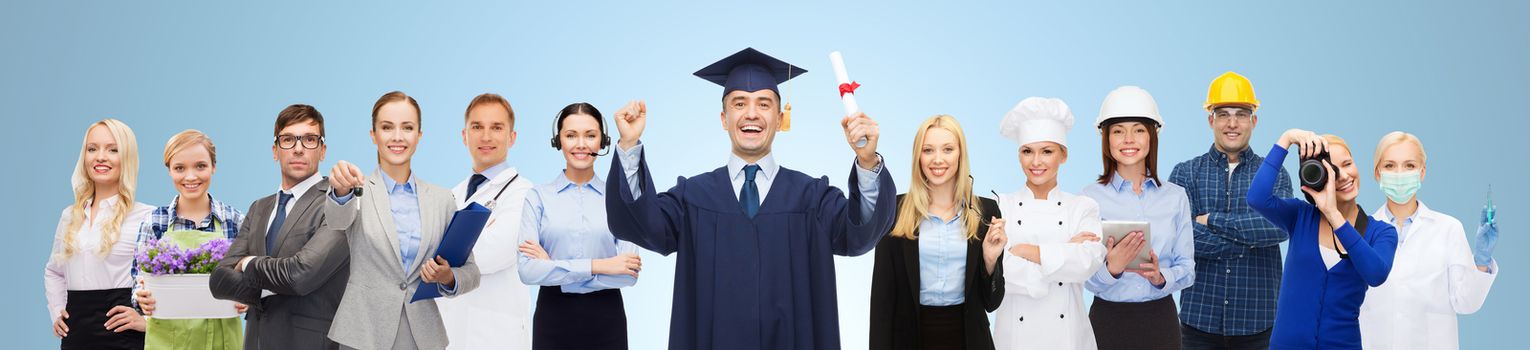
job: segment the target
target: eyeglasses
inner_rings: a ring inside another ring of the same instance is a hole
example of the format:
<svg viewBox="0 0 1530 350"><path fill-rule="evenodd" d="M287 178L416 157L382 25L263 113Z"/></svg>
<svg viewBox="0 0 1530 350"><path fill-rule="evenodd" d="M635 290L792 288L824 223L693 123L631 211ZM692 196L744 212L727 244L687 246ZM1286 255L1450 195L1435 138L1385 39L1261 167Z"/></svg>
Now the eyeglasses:
<svg viewBox="0 0 1530 350"><path fill-rule="evenodd" d="M1235 120L1241 122L1248 122L1252 120L1253 116L1252 112L1246 109L1238 108L1234 109L1226 109L1214 111L1212 116L1215 121L1221 122L1229 120Z"/></svg>
<svg viewBox="0 0 1530 350"><path fill-rule="evenodd" d="M276 145L281 149L292 149L296 147L300 141L304 149L317 149L323 143L324 139L322 136L314 134L306 134L304 135L280 135L275 138Z"/></svg>

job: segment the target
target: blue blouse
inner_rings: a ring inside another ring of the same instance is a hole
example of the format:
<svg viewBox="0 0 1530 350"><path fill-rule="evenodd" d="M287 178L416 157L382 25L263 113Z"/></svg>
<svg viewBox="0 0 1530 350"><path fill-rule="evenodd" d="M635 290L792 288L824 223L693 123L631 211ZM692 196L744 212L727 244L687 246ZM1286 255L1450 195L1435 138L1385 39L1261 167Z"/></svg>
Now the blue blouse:
<svg viewBox="0 0 1530 350"><path fill-rule="evenodd" d="M967 250L967 239L960 209L957 213L951 220L943 220L937 216L931 215L921 222L919 227L918 250L920 282L919 301L922 306L945 306L958 305L964 303Z"/></svg>
<svg viewBox="0 0 1530 350"><path fill-rule="evenodd" d="M1175 292L1191 286L1194 282L1194 241L1191 210L1186 192L1182 187L1171 183L1161 183L1149 178L1143 183L1141 196L1134 192L1132 183L1116 173L1108 184L1092 184L1082 189L1081 194L1095 200L1099 205L1101 221L1141 221L1149 223L1150 246L1159 258L1159 269L1166 283L1161 287L1155 286L1145 278L1128 270L1123 272L1119 278L1112 276L1107 268L1100 268L1085 284L1086 289L1102 299L1114 302L1148 302L1171 296Z"/></svg>
<svg viewBox="0 0 1530 350"><path fill-rule="evenodd" d="M591 273L591 260L613 257L622 254L637 254L637 245L615 239L607 225L605 201L605 183L597 176L583 184L572 183L561 171L553 182L537 186L527 193L520 232L521 241L531 240L540 243L552 260L534 259L523 253L518 253L518 271L522 282L528 285L559 286L564 293L585 293L634 285L638 278L627 275L601 275Z"/></svg>
<svg viewBox="0 0 1530 350"><path fill-rule="evenodd" d="M1260 168L1248 193L1247 201L1250 206L1278 227L1290 233L1289 251L1286 258L1271 342L1271 349L1303 349L1322 348L1361 349L1361 337L1358 321L1359 310L1368 288L1382 285L1389 275L1397 242L1396 230L1391 224L1370 218L1362 210L1359 214L1366 227L1363 237L1349 222L1333 230L1349 256L1329 269L1322 260L1318 238L1321 224L1324 220L1314 206L1301 199L1278 198L1271 192L1288 151L1275 145Z"/></svg>

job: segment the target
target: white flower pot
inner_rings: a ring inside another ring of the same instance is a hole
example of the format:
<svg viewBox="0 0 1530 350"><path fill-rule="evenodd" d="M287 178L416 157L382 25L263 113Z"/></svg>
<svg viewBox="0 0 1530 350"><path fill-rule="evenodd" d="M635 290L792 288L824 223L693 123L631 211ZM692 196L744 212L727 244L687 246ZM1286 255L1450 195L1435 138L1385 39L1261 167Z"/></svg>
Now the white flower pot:
<svg viewBox="0 0 1530 350"><path fill-rule="evenodd" d="M180 275L144 275L144 288L152 292L152 296L156 302L152 317L160 319L193 319L238 317L234 301L214 299L209 288L209 274L182 274Z"/></svg>

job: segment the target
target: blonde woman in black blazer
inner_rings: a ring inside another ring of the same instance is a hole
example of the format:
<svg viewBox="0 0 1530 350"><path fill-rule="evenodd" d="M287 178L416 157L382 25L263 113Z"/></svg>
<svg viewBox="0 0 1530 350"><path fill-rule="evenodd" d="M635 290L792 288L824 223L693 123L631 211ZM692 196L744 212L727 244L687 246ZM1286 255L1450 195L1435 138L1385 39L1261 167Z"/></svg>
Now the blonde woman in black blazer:
<svg viewBox="0 0 1530 350"><path fill-rule="evenodd" d="M995 201L973 195L966 144L960 126L952 116L939 115L924 121L915 137L913 174L909 192L898 196L898 217L890 236L883 239L875 250L875 263L872 277L870 349L994 349L987 314L998 308L1004 294L1002 271L997 261L1007 240L1003 232L1003 222L996 217L1000 211Z"/></svg>

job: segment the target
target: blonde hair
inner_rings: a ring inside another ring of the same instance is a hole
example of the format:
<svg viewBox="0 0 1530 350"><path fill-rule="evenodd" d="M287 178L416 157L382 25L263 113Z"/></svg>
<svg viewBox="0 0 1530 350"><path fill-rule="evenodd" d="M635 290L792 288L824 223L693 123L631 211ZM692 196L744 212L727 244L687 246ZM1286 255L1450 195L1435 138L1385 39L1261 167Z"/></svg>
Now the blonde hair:
<svg viewBox="0 0 1530 350"><path fill-rule="evenodd" d="M163 156L163 160L166 167L170 166L171 158L176 154L186 150L194 146L202 146L208 151L211 162L214 166L217 164L216 147L209 137L197 130L193 129L188 129L172 136L166 144Z"/></svg>
<svg viewBox="0 0 1530 350"><path fill-rule="evenodd" d="M122 222L132 209L135 202L136 182L139 165L138 158L138 150L134 133L128 126L119 120L107 118L92 124L87 129L78 160L71 179L74 197L63 238L64 242L62 256L66 258L78 251L75 245L76 234L84 224L86 204L95 197L96 185L88 176L89 171L87 149L89 131L97 127L105 127L113 136L117 144L119 157L118 205L114 209L101 229L100 247L97 253L104 256L109 253L119 238Z"/></svg>
<svg viewBox="0 0 1530 350"><path fill-rule="evenodd" d="M1402 143L1410 143L1417 147L1420 159L1421 166L1427 163L1427 155L1422 144L1421 140L1412 134L1400 131L1393 131L1383 136L1376 147L1373 165L1373 171L1378 170L1382 162L1383 153L1390 147Z"/></svg>
<svg viewBox="0 0 1530 350"><path fill-rule="evenodd" d="M1329 146L1339 146L1344 148L1351 153L1353 157L1353 151L1344 139L1338 136L1331 134L1326 134L1319 136L1326 141Z"/></svg>
<svg viewBox="0 0 1530 350"><path fill-rule="evenodd" d="M912 180L907 193L899 204L898 215L890 236L912 240L917 239L915 233L921 221L929 215L929 205L931 201L928 186L928 179L925 178L918 160L926 133L937 128L949 131L955 136L960 152L956 173L953 178L955 182L954 200L958 210L962 210L962 224L968 239L975 239L980 221L976 198L973 194L973 182L970 173L968 150L963 131L955 118L949 115L936 115L924 121L917 130L913 144Z"/></svg>

